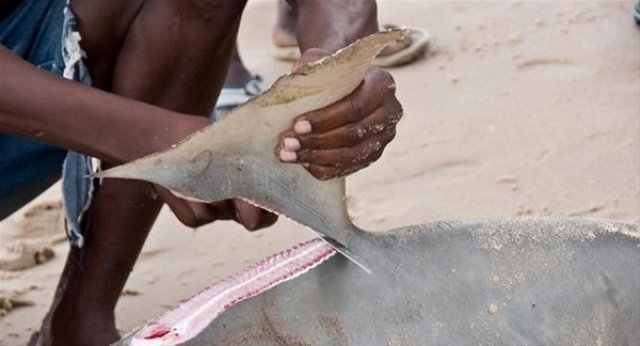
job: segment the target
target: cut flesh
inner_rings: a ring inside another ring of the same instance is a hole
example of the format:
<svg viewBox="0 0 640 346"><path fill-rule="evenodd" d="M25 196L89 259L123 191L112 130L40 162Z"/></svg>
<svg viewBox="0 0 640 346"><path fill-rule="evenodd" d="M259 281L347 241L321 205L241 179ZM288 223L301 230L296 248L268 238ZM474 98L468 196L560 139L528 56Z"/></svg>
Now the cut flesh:
<svg viewBox="0 0 640 346"><path fill-rule="evenodd" d="M131 346L174 345L182 343L194 337L212 322L219 315L239 302L254 296L282 282L290 280L304 273L332 256L336 251L325 242L317 238L269 257L207 288L150 323L134 335L131 342Z"/></svg>

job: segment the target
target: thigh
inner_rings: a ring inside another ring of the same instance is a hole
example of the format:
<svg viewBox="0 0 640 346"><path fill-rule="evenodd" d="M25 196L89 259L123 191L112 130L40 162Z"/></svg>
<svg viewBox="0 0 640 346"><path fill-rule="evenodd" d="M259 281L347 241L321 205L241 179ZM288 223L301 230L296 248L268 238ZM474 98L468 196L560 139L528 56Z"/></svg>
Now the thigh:
<svg viewBox="0 0 640 346"><path fill-rule="evenodd" d="M146 2L132 23L115 66L113 78L113 91L122 94L175 111L206 116L210 114L223 83L233 49L242 11L244 7L244 1L163 0Z"/></svg>
<svg viewBox="0 0 640 346"><path fill-rule="evenodd" d="M208 115L222 85L232 50L245 0L111 0L107 1L73 0L72 8L78 19L83 48L86 52L94 86L125 96L173 110L193 114Z"/></svg>
<svg viewBox="0 0 640 346"><path fill-rule="evenodd" d="M165 0L133 1L108 0L104 1L73 0L72 4L82 38L82 47L87 52L88 63L94 86L116 94L180 112L208 116L222 84L235 39L244 1ZM127 206L130 201L142 199L148 211L122 221L127 229L139 232L152 224L144 215L154 218L160 202L138 194L149 188L146 182L127 182L115 180L98 187L91 209L116 211L113 206L120 205ZM111 203L110 208L101 208L101 203ZM112 197L105 199L99 197L106 194ZM96 224L95 229L104 229ZM78 231L80 238L83 232ZM79 209L84 210L83 204Z"/></svg>

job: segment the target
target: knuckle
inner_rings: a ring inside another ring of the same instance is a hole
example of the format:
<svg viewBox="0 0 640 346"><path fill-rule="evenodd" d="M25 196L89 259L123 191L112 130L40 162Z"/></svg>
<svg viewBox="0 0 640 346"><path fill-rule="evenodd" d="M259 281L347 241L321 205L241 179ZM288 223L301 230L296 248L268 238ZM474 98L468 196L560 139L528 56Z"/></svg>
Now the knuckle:
<svg viewBox="0 0 640 346"><path fill-rule="evenodd" d="M392 125L394 125L398 123L402 118L404 114L404 112L401 105L398 102L398 105L394 106L392 106L390 110L387 112L389 113L388 118L388 123Z"/></svg>
<svg viewBox="0 0 640 346"><path fill-rule="evenodd" d="M328 171L318 166L313 165L307 168L307 170L317 179L322 180L326 180L330 178L331 177Z"/></svg>
<svg viewBox="0 0 640 346"><path fill-rule="evenodd" d="M367 129L363 126L360 124L349 124L346 128L346 141L348 145L352 145L359 142L361 139L365 137L367 133Z"/></svg>
<svg viewBox="0 0 640 346"><path fill-rule="evenodd" d="M383 153L383 151L379 151L381 152L376 153L370 157L370 162L374 162L378 160L382 157Z"/></svg>
<svg viewBox="0 0 640 346"><path fill-rule="evenodd" d="M387 89L392 91L395 92L396 88L396 84L395 80L391 74L387 72L385 74L385 84L387 85Z"/></svg>
<svg viewBox="0 0 640 346"><path fill-rule="evenodd" d="M344 150L340 150L337 156L338 160L339 161L335 163L338 164L347 164L355 162L359 161L358 160L358 156L354 154L354 150L345 149Z"/></svg>
<svg viewBox="0 0 640 346"><path fill-rule="evenodd" d="M367 76L368 76L368 80L374 81L377 83L381 82L386 77L384 76L389 74L387 72L381 68L373 66L369 70Z"/></svg>
<svg viewBox="0 0 640 346"><path fill-rule="evenodd" d="M381 78L380 84L382 85L383 91L382 95L389 94L394 95L396 90L396 85L395 81L392 76L388 72L384 71L380 78Z"/></svg>
<svg viewBox="0 0 640 346"><path fill-rule="evenodd" d="M361 119L365 117L366 105L366 100L362 97L353 97L350 101L350 111L348 115L348 120L352 121L356 121Z"/></svg>
<svg viewBox="0 0 640 346"><path fill-rule="evenodd" d="M384 123L377 123L379 124L372 125L368 128L367 132L369 132L372 134L378 134L386 130L388 125Z"/></svg>
<svg viewBox="0 0 640 346"><path fill-rule="evenodd" d="M318 138L312 135L297 135L297 139L299 140L301 147L316 147L318 143Z"/></svg>
<svg viewBox="0 0 640 346"><path fill-rule="evenodd" d="M383 138L387 143L394 139L396 135L396 131L395 127L390 127L384 132L383 137Z"/></svg>
<svg viewBox="0 0 640 346"><path fill-rule="evenodd" d="M396 90L396 85L394 80L390 73L380 68L375 67L370 70L369 75L368 81L373 85L377 86L378 90L380 96L384 96L388 94L394 95Z"/></svg>

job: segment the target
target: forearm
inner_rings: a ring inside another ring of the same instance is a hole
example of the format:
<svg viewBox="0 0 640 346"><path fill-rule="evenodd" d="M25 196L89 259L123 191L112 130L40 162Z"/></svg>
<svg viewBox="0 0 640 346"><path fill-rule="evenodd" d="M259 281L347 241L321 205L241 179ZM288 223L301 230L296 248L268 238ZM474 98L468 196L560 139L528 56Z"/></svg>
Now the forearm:
<svg viewBox="0 0 640 346"><path fill-rule="evenodd" d="M0 132L12 134L40 140L50 144L90 155L116 163L128 161L167 147L180 139L180 134L187 134L191 131L206 124L206 119L173 112L105 92L54 76L28 64L4 47L0 46Z"/></svg>
<svg viewBox="0 0 640 346"><path fill-rule="evenodd" d="M358 39L378 31L377 14L377 7L375 1L369 0L348 1L344 0L288 0L290 4L298 14L298 23L296 33L299 46L303 52L310 48L320 48L332 52L344 47Z"/></svg>

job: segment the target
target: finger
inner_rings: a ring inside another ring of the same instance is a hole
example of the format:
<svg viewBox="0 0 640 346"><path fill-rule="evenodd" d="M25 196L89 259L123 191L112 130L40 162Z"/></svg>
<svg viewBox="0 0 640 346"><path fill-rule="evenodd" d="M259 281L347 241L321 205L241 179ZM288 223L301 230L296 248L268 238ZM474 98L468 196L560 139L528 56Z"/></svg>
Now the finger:
<svg viewBox="0 0 640 346"><path fill-rule="evenodd" d="M235 220L236 218L235 208L233 204L233 200L225 200L217 202L208 203L207 205L210 210L215 214L218 220Z"/></svg>
<svg viewBox="0 0 640 346"><path fill-rule="evenodd" d="M297 156L295 152L301 148L299 140L295 138L295 134L292 130L288 130L281 133L279 137L278 143L274 149L274 153L277 158L281 161L287 163L291 163L297 161Z"/></svg>
<svg viewBox="0 0 640 346"><path fill-rule="evenodd" d="M180 199L174 195L166 189L156 185L156 189L159 195L162 199L167 205L180 222L190 227L198 227L193 223L195 219L192 212L187 203L187 201Z"/></svg>
<svg viewBox="0 0 640 346"><path fill-rule="evenodd" d="M296 134L301 135L307 134L312 132L317 133L325 133L350 123L355 123L363 119L370 113L380 106L379 102L371 102L357 90L356 91L337 102L324 108L306 113L294 119L293 129Z"/></svg>
<svg viewBox="0 0 640 346"><path fill-rule="evenodd" d="M384 148L395 136L395 129L391 128L388 130L377 134L365 141L351 147L344 147L333 149L323 149L301 150L297 152L297 162L326 166L337 166L335 167L359 165L364 162L374 160L380 157Z"/></svg>
<svg viewBox="0 0 640 346"><path fill-rule="evenodd" d="M196 228L214 221L217 220L217 215L206 205L208 204L187 201L176 196L168 190L162 187L156 186L159 195L168 206L181 223L189 227Z"/></svg>
<svg viewBox="0 0 640 346"><path fill-rule="evenodd" d="M320 180L327 180L344 176L354 173L362 169L367 167L370 163L358 165L355 166L345 167L325 166L312 164L306 168L314 177Z"/></svg>
<svg viewBox="0 0 640 346"><path fill-rule="evenodd" d="M312 133L291 138L285 136L283 141L286 151L288 143L290 148L299 147L295 151L302 149L329 149L343 147L352 147L394 126L402 116L402 111L399 104L396 100L389 111L387 108L378 108L370 115L358 123L350 124L325 133ZM295 145L291 144L292 141L296 141Z"/></svg>
<svg viewBox="0 0 640 346"><path fill-rule="evenodd" d="M244 226L247 230L252 231L258 230L258 229L270 226L277 221L277 216L261 208L239 199L234 199L233 201L237 217L237 221Z"/></svg>
<svg viewBox="0 0 640 346"><path fill-rule="evenodd" d="M266 210L262 209L261 219L259 224L256 228L256 230L259 229L265 228L271 226L276 223L278 219L278 215L277 215Z"/></svg>

